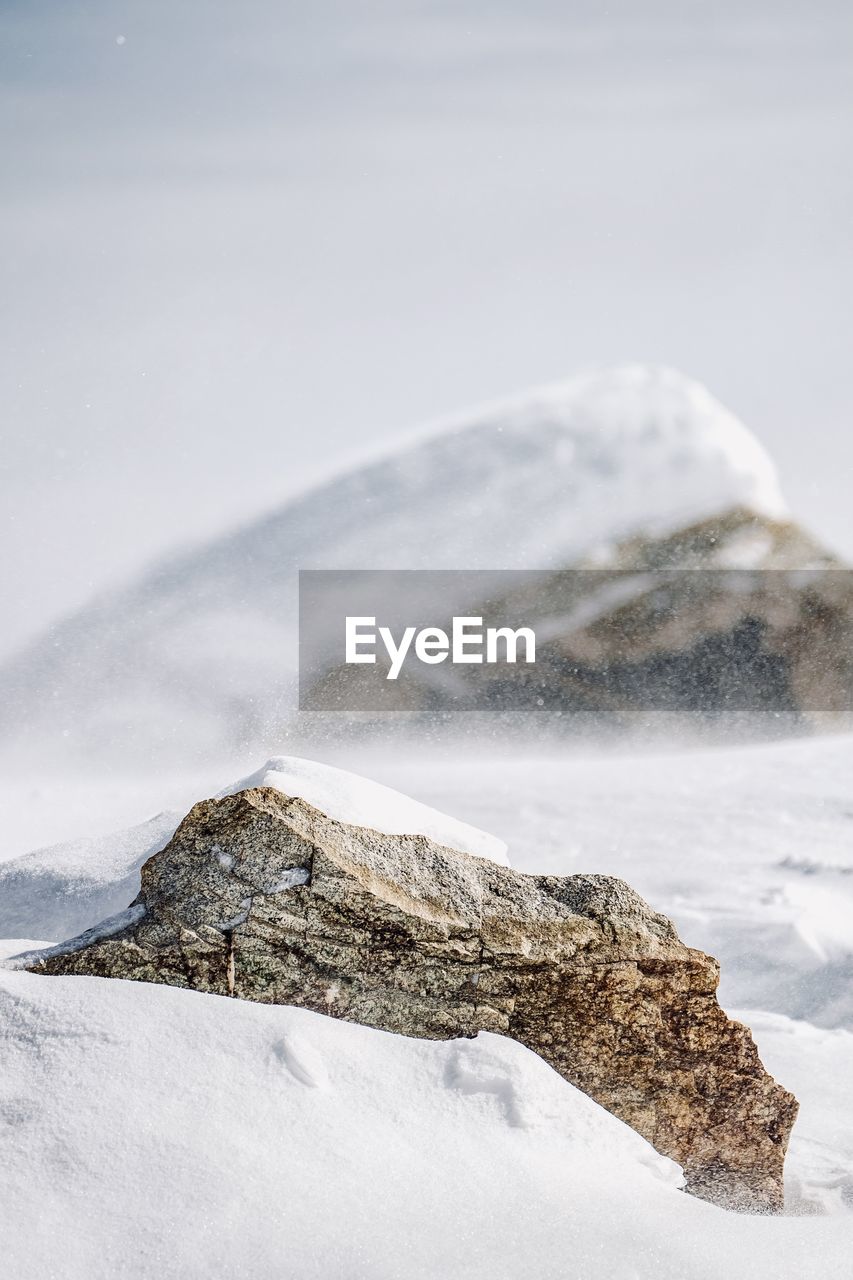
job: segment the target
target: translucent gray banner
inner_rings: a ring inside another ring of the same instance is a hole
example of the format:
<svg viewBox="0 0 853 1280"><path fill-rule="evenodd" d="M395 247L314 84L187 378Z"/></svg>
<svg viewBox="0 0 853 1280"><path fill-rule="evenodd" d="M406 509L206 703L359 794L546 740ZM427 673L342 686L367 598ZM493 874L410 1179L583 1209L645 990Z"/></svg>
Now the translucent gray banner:
<svg viewBox="0 0 853 1280"><path fill-rule="evenodd" d="M522 718L567 717L619 724L656 714L704 719L729 715L775 717L824 725L847 723L853 718L853 572L843 569L763 570L654 570L587 569L566 571L301 571L299 709L312 712L417 718L461 712L498 712Z"/></svg>

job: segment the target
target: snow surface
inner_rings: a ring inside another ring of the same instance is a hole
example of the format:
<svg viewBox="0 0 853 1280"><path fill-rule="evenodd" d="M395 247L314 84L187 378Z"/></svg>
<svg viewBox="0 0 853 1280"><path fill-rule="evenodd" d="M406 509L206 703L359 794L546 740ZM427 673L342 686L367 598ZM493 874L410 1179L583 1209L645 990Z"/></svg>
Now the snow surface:
<svg viewBox="0 0 853 1280"><path fill-rule="evenodd" d="M0 862L0 937L27 936L59 940L72 937L125 908L138 893L140 885L139 870L144 862L167 844L183 814L177 812L164 812L134 827L106 835L69 841Z"/></svg>
<svg viewBox="0 0 853 1280"><path fill-rule="evenodd" d="M844 1029L820 1029L808 1023L760 1011L735 1011L734 1016L749 1025L755 1037L765 1066L791 1090L801 1103L786 1162L786 1202L792 1212L833 1213L853 1213L853 1107L851 1101L853 1078L853 1034ZM853 1227L853 1218L848 1217L848 1230Z"/></svg>
<svg viewBox="0 0 853 1280"><path fill-rule="evenodd" d="M701 386L671 369L633 365L584 375L446 420L404 440L394 451L358 465L241 530L168 562L71 617L0 669L0 700L8 709L6 741L24 735L41 754L48 748L74 761L98 750L111 759L117 735L126 754L143 758L167 745L219 752L277 738L294 709L293 675L296 665L297 569L546 569L605 559L615 543L638 534L658 535L741 506L772 518L787 515L771 459L748 430Z"/></svg>
<svg viewBox="0 0 853 1280"><path fill-rule="evenodd" d="M577 1280L770 1280L849 1276L849 1217L771 1219L726 1213L681 1194L678 1171L625 1126L574 1089L531 1052L511 1041L483 1033L475 1041L421 1042L349 1025L302 1010L256 1005L171 988L106 980L0 973L0 1009L5 1041L1 1103L6 1132L0 1171L0 1255L14 1280L138 1278L225 1275L259 1280L379 1280L537 1276Z"/></svg>
<svg viewBox="0 0 853 1280"><path fill-rule="evenodd" d="M340 747L336 758L508 840L517 869L543 873L601 872L621 875L675 921L684 940L722 958L722 1003L753 1030L764 1062L802 1103L786 1167L787 1218L757 1219L728 1214L684 1196L656 1175L666 1171L640 1140L575 1092L523 1047L491 1036L451 1045L409 1041L292 1010L262 1007L162 987L0 972L0 1134L0 1254L14 1280L175 1277L207 1272L259 1278L460 1277L493 1280L532 1273L561 1280L823 1280L849 1277L853 1192L853 944L844 924L853 917L853 737L833 737L750 747L538 757L367 753ZM34 874L30 925L0 946L8 956L56 939L40 923L83 872L83 841L57 855L65 869L48 897ZM103 822L93 782L81 788L43 778L40 794L48 818L60 795L70 823ZM161 784L174 802L176 779L145 784L137 773L128 779L129 806L149 805ZM35 814L6 804L12 829ZM110 813L118 815L116 778L104 787ZM193 778L186 803L216 789ZM105 875L109 861L101 838L92 849ZM33 865L50 866L48 850Z"/></svg>
<svg viewBox="0 0 853 1280"><path fill-rule="evenodd" d="M234 551L283 551L283 532L299 540L287 548L298 567L542 569L569 565L592 553L636 534L661 534L741 506L775 519L789 515L771 458L748 429L700 384L667 367L629 365L589 373L469 410L425 427L395 447L323 484L263 523L210 549L228 560Z"/></svg>
<svg viewBox="0 0 853 1280"><path fill-rule="evenodd" d="M354 773L319 762L292 756L273 756L257 771L220 791L218 798L256 787L271 787L291 797L300 797L329 816L340 822L369 828L387 834L417 834L426 836L442 845L508 866L507 845L498 838L427 806L399 792Z"/></svg>

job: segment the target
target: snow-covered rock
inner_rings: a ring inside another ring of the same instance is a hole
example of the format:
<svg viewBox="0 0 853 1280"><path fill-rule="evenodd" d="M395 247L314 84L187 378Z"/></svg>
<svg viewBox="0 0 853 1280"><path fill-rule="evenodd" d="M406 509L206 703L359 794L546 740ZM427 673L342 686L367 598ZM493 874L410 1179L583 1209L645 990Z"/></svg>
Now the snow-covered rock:
<svg viewBox="0 0 853 1280"><path fill-rule="evenodd" d="M837 736L755 747L631 754L607 751L490 758L471 754L370 757L385 782L507 837L516 867L534 874L565 875L582 871L622 875L675 919L683 939L723 957L722 1002L753 1031L763 1061L801 1100L786 1167L791 1216L767 1219L727 1214L670 1189L634 1153L588 1129L573 1104L594 1105L557 1078L557 1095L539 1087L555 1078L544 1063L513 1042L488 1036L449 1044L406 1040L304 1012L116 981L0 973L0 1268L19 1280L113 1280L184 1279L197 1265L212 1273L333 1280L397 1280L401 1256L412 1279L514 1280L532 1269L545 1280L606 1277L618 1280L849 1280L853 1172L853 1034L782 1017L799 1007L795 967L808 966L817 1016L844 938L833 924L853 884L853 738ZM40 788L41 801L98 831L117 808L117 779ZM144 814L158 804L157 788L125 777L128 803ZM824 888L836 898L824 931L816 902L788 889L801 884ZM0 780L4 808L11 822L23 789L6 774ZM0 942L0 955L33 948L43 933ZM607 1131L641 1141L611 1116L594 1110ZM213 794L227 774L191 785L187 795ZM336 758L366 768L364 753L342 746ZM485 1055L459 1067L455 1049ZM777 1013L757 1012L766 993ZM527 1129L509 1123L508 1114L526 1116Z"/></svg>
<svg viewBox="0 0 853 1280"><path fill-rule="evenodd" d="M57 942L78 935L124 910L140 891L140 866L172 838L181 816L179 812L164 812L143 823L102 836L74 840L33 851L0 864L0 937L29 937ZM217 792L220 797L253 787L267 786L294 797L301 797L336 820L390 834L423 835L440 844L508 866L507 845L501 839L366 777L316 761L283 755L273 757L253 773Z"/></svg>
<svg viewBox="0 0 853 1280"><path fill-rule="evenodd" d="M786 515L772 462L753 436L701 386L668 369L630 366L587 375L447 420L405 440L391 452L359 465L240 531L157 567L126 589L107 594L54 629L0 671L0 696L8 714L5 741L23 736L75 759L97 750L112 753L118 736L125 751L144 757L165 744L214 752L280 737L294 707L293 674L296 657L296 570L308 568L546 568L577 564L635 536L658 537L717 514L743 508L771 520Z"/></svg>
<svg viewBox="0 0 853 1280"><path fill-rule="evenodd" d="M244 788L193 806L167 846L142 866L140 893L129 908L76 938L5 963L43 974L97 976L169 984L258 1002L299 1006L400 1034L440 1040L492 1030L516 1038L683 1166L689 1192L729 1207L774 1211L782 1207L784 1158L797 1100L764 1071L746 1027L728 1021L715 998L720 971L715 960L682 944L669 920L652 909L624 881L605 876L535 877L447 847L419 834L386 834L342 821L274 787ZM351 816L336 783L332 798Z"/></svg>

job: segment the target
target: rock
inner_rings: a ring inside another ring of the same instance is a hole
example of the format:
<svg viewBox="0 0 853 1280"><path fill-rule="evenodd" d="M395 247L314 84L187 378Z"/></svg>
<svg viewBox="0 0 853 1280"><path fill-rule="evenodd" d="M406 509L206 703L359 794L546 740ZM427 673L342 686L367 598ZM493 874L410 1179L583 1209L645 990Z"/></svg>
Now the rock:
<svg viewBox="0 0 853 1280"><path fill-rule="evenodd" d="M167 846L143 865L141 894L126 912L72 941L18 958L17 966L50 974L85 974L164 983L258 1001L299 1006L408 1036L441 1039L495 1031L524 1043L575 1085L683 1166L689 1192L724 1206L759 1211L778 1210L783 1200L783 1161L798 1103L764 1071L748 1029L727 1018L716 1001L717 961L682 944L668 918L656 913L623 881L601 875L531 876L443 846L421 835L387 835L334 820L304 801L263 786L195 805Z"/></svg>
<svg viewBox="0 0 853 1280"><path fill-rule="evenodd" d="M458 612L483 618L483 626L530 627L536 634L536 663L456 665L450 681L446 667L407 660L397 681L386 680L388 662L356 667L339 664L311 675L310 658L303 661L303 708L324 713L345 709L374 717L372 725L386 735L389 714L407 726L455 717L466 728L479 713L502 714L501 730L516 737L521 727L598 728L675 727L681 730L721 721L726 728L744 726L752 736L777 735L781 726L825 730L853 724L853 574L794 523L738 509L658 537L635 537L610 549L608 554L556 571L516 575L486 598L468 599ZM383 592L398 610L407 590L405 575L389 575ZM449 630L448 619L437 615L436 624ZM420 616L413 600L406 617ZM330 625L339 630L337 615L330 612ZM382 612L372 604L362 612Z"/></svg>

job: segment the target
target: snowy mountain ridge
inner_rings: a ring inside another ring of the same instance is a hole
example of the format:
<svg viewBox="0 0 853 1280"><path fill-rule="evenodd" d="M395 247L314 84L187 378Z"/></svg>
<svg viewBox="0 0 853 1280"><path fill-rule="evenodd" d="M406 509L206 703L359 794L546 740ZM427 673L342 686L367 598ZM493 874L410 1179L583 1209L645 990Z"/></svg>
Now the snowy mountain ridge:
<svg viewBox="0 0 853 1280"><path fill-rule="evenodd" d="M787 519L772 460L747 429L702 387L672 370L633 365L592 373L444 421L375 460L328 481L253 524L155 568L122 590L107 594L65 620L0 669L0 690L9 719L1 740L17 739L23 723L33 745L98 751L119 739L132 750L148 751L167 737L191 744L254 743L279 734L293 710L293 674L296 662L297 570L308 568L540 569L601 561L626 539L661 537L689 524L737 509L769 522Z"/></svg>

